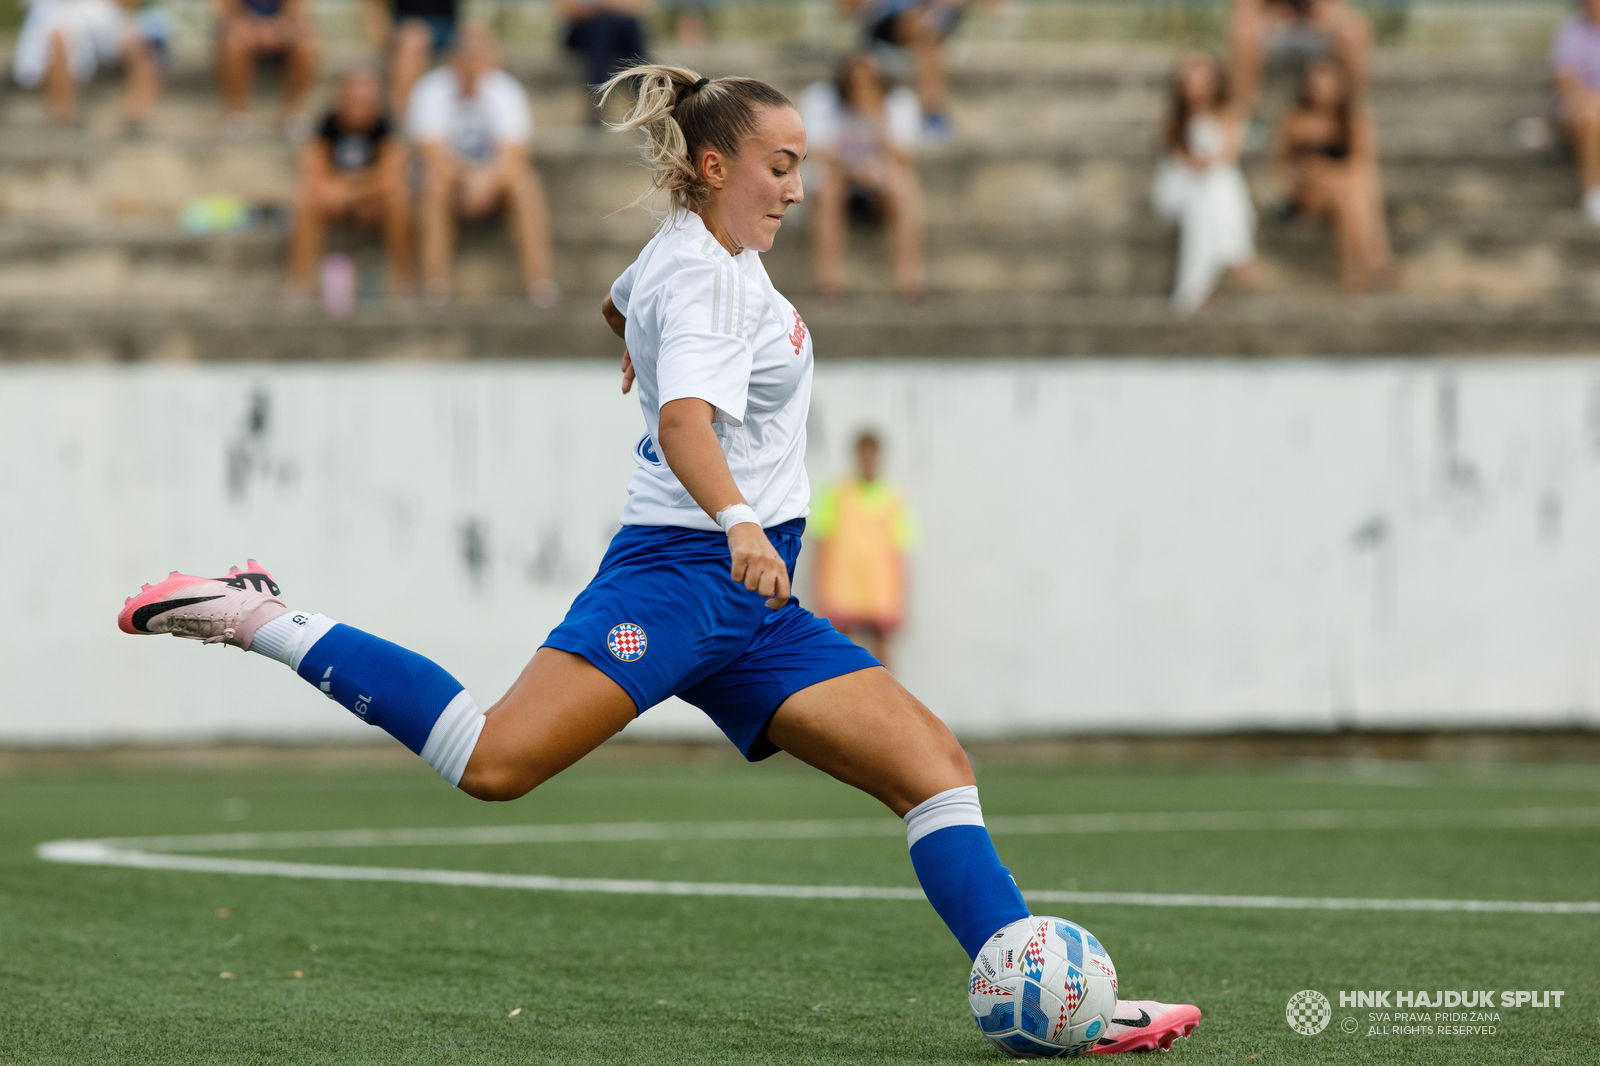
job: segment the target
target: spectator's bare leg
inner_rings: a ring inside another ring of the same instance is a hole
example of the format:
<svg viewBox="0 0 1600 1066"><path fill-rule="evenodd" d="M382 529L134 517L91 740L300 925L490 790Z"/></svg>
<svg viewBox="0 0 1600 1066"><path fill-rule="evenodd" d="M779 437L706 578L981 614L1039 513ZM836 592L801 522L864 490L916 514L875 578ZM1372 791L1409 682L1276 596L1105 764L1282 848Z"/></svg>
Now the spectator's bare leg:
<svg viewBox="0 0 1600 1066"><path fill-rule="evenodd" d="M76 120L76 85L70 69L65 38L59 30L50 36L48 60L43 80L47 113L52 121L61 124L70 124Z"/></svg>
<svg viewBox="0 0 1600 1066"><path fill-rule="evenodd" d="M947 82L942 41L931 18L915 8L899 16L895 33L914 53L916 68L917 94L924 114L944 114L947 108L946 97Z"/></svg>
<svg viewBox="0 0 1600 1066"><path fill-rule="evenodd" d="M416 282L411 208L404 181L389 183L382 191L382 232L390 266L389 291L391 295L409 295L414 291Z"/></svg>
<svg viewBox="0 0 1600 1066"><path fill-rule="evenodd" d="M551 226L547 204L539 175L533 167L524 162L507 176L505 183L508 229L522 268L524 288L531 293L536 285L552 281Z"/></svg>
<svg viewBox="0 0 1600 1066"><path fill-rule="evenodd" d="M404 120L412 87L427 69L432 53L432 36L426 24L416 20L408 20L400 24L395 35L390 71L391 112L397 121Z"/></svg>
<svg viewBox="0 0 1600 1066"><path fill-rule="evenodd" d="M160 67L150 43L140 34L134 33L127 36L124 53L127 72L122 117L125 124L145 123L160 89Z"/></svg>
<svg viewBox="0 0 1600 1066"><path fill-rule="evenodd" d="M284 119L305 112L307 97L316 77L320 48L318 41L308 28L304 28L294 39L288 50L285 62L285 95L280 118Z"/></svg>
<svg viewBox="0 0 1600 1066"><path fill-rule="evenodd" d="M1583 96L1574 108L1569 127L1572 143L1578 164L1581 182L1585 193L1600 186L1600 94Z"/></svg>
<svg viewBox="0 0 1600 1066"><path fill-rule="evenodd" d="M1358 178L1345 167L1336 172L1324 175L1325 200L1336 237L1339 259L1341 289L1347 294L1357 294L1366 290L1368 279L1371 224L1369 214L1369 199Z"/></svg>
<svg viewBox="0 0 1600 1066"><path fill-rule="evenodd" d="M461 168L456 161L440 152L428 160L421 198L421 262L424 285L430 297L448 297L450 290L451 262L455 237L455 192L461 177Z"/></svg>
<svg viewBox="0 0 1600 1066"><path fill-rule="evenodd" d="M920 182L914 168L904 165L894 165L884 191L886 210L887 234L892 252L894 268L893 288L897 295L908 298L919 298L925 289L924 260L925 217Z"/></svg>
<svg viewBox="0 0 1600 1066"><path fill-rule="evenodd" d="M1253 106L1259 89L1264 61L1264 20L1260 0L1235 0L1230 29L1230 43L1229 74L1233 98L1243 103L1246 109Z"/></svg>
<svg viewBox="0 0 1600 1066"><path fill-rule="evenodd" d="M225 111L232 115L247 114L255 65L254 42L254 29L245 19L235 19L225 23L221 37L219 60L219 77Z"/></svg>
<svg viewBox="0 0 1600 1066"><path fill-rule="evenodd" d="M1366 229L1365 246L1367 255L1366 264L1373 278L1382 286L1392 283L1395 270L1394 258L1388 235L1380 175L1375 167L1360 175L1361 195L1365 209Z"/></svg>
<svg viewBox="0 0 1600 1066"><path fill-rule="evenodd" d="M317 195L317 189L304 189L295 207L295 219L290 241L287 284L291 295L309 295L313 287L316 268L324 246L327 224L329 220L324 198Z"/></svg>
<svg viewBox="0 0 1600 1066"><path fill-rule="evenodd" d="M849 183L845 170L830 158L823 161L826 176L820 187L812 193L807 222L810 231L817 292L826 297L838 297L845 289L844 257L848 234L846 213Z"/></svg>

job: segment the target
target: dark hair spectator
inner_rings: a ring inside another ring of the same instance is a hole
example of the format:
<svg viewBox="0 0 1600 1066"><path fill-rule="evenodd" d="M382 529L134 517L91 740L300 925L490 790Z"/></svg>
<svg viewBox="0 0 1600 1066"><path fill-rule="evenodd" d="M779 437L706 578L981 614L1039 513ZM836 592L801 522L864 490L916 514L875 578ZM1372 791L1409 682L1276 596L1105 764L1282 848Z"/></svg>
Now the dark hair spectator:
<svg viewBox="0 0 1600 1066"><path fill-rule="evenodd" d="M1255 214L1247 185L1239 165L1247 119L1240 100L1230 93L1226 73L1216 59L1204 53L1190 53L1180 58L1172 78L1169 108L1160 130L1165 156L1159 165L1152 198L1158 215L1179 226L1179 253L1172 301L1184 312L1192 312L1206 302L1223 274L1231 271L1244 286L1253 287L1257 279L1254 240Z"/></svg>
<svg viewBox="0 0 1600 1066"><path fill-rule="evenodd" d="M526 93L519 81L498 67L498 49L492 35L484 26L463 26L448 63L421 77L413 88L407 112L407 134L418 144L424 168L421 214L422 269L426 296L434 303L449 299L457 218L478 219L504 208L510 237L520 263L525 290L533 305L546 309L559 299L559 290L551 277L550 221L542 186L530 159L533 126Z"/></svg>
<svg viewBox="0 0 1600 1066"><path fill-rule="evenodd" d="M256 62L262 58L281 58L284 63L284 97L279 117L280 127L293 140L302 140L311 133L311 120L305 109L307 96L315 80L320 48L310 20L308 0L216 0L221 19L218 68L225 111L224 130L231 139L247 137L254 127L250 111L250 97Z"/></svg>
<svg viewBox="0 0 1600 1066"><path fill-rule="evenodd" d="M926 136L934 140L946 140L952 132L947 103L948 78L944 52L945 42L956 27L970 0L838 0L842 7L860 16L866 48L880 48L886 45L910 50L915 66L916 93L922 110Z"/></svg>
<svg viewBox="0 0 1600 1066"><path fill-rule="evenodd" d="M1395 282L1395 271L1383 209L1375 122L1357 98L1349 72L1335 59L1319 59L1306 66L1298 102L1281 120L1274 158L1275 171L1288 188L1294 208L1331 223L1337 238L1342 289L1351 294Z"/></svg>
<svg viewBox="0 0 1600 1066"><path fill-rule="evenodd" d="M398 295L413 291L415 266L403 144L383 111L381 88L376 74L365 70L347 73L339 80L333 104L314 137L301 149L300 184L290 245L288 282L291 295L309 295L328 225L343 218L382 230L389 261L389 288Z"/></svg>
<svg viewBox="0 0 1600 1066"><path fill-rule="evenodd" d="M126 74L122 121L129 132L141 132L160 89L162 69L171 35L171 15L154 0L38 0L34 0L19 30L13 57L13 77L22 88L44 90L47 112L52 121L66 125L77 121L77 86L90 80L102 63L122 61Z"/></svg>
<svg viewBox="0 0 1600 1066"><path fill-rule="evenodd" d="M403 115L414 83L441 57L447 54L454 44L460 17L460 0L368 0L367 7L372 42L386 52L388 61L390 112L395 115Z"/></svg>
<svg viewBox="0 0 1600 1066"><path fill-rule="evenodd" d="M567 24L565 46L582 57L586 82L591 90L598 90L618 71L643 62L646 46L641 17L649 0L556 0L557 8ZM597 124L601 118L601 111L597 102L589 112L590 121Z"/></svg>
<svg viewBox="0 0 1600 1066"><path fill-rule="evenodd" d="M884 220L894 265L893 287L901 297L920 298L924 288L923 248L925 223L922 190L912 157L919 136L920 110L916 96L907 88L888 89L874 59L863 52L845 57L835 81L814 83L802 96L800 109L807 129L808 149L815 166L807 222L811 234L817 288L823 295L836 296L845 289L844 254L851 217Z"/></svg>
<svg viewBox="0 0 1600 1066"><path fill-rule="evenodd" d="M1270 61L1284 61L1299 65L1318 58L1335 58L1344 65L1357 91L1365 87L1370 61L1372 33L1368 18L1344 0L1233 0L1230 68L1233 76L1235 96L1248 107L1254 106L1264 69Z"/></svg>
<svg viewBox="0 0 1600 1066"><path fill-rule="evenodd" d="M1600 224L1600 0L1582 0L1581 11L1568 18L1558 30L1552 42L1550 60L1557 83L1557 110L1561 124L1575 152L1583 190L1581 206L1590 221Z"/></svg>

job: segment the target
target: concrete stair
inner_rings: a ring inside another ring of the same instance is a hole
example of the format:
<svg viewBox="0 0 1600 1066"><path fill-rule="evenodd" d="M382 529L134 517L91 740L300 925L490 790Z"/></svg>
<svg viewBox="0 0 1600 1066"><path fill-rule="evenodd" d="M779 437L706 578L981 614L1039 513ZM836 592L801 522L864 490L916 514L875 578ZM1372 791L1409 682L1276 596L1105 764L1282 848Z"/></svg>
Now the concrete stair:
<svg viewBox="0 0 1600 1066"><path fill-rule="evenodd" d="M1332 241L1319 225L1278 219L1263 124L1254 131L1247 169L1264 215L1259 240L1271 285L1264 295L1226 296L1195 319L1174 319L1161 298L1171 281L1174 236L1151 218L1147 203L1170 52L1135 47L969 46L958 49L952 83L959 137L920 156L929 209L929 300L912 307L886 297L887 267L880 234L857 234L848 267L859 295L828 306L813 300L802 213L766 260L776 283L801 303L825 355L1422 353L1436 351L1593 350L1600 320L1600 230L1578 216L1572 167L1557 148L1528 142L1548 108L1549 82L1537 57L1380 53L1371 100L1379 121L1391 228L1405 273L1400 293L1352 302L1335 296ZM593 305L651 232L647 212L619 209L646 186L628 139L583 128L585 100L565 62L529 53L507 63L530 88L538 130L534 154L553 206L559 279L571 296L560 312L540 316L518 302L515 266L496 225L464 229L455 306L438 311L381 300L382 258L373 235L337 231L331 246L356 254L368 298L352 320L329 324L315 311L285 313L280 304L284 217L237 236L183 237L173 222L182 203L199 194L230 193L280 210L294 194L294 152L269 126L271 85L262 86L259 135L240 145L222 141L209 72L180 67L144 140L117 134L114 85L92 87L82 130L48 129L35 97L8 90L0 101L0 355L9 358L257 358L613 354L616 345L594 318ZM739 46L680 57L708 74L760 70L792 93L829 71L827 52Z"/></svg>

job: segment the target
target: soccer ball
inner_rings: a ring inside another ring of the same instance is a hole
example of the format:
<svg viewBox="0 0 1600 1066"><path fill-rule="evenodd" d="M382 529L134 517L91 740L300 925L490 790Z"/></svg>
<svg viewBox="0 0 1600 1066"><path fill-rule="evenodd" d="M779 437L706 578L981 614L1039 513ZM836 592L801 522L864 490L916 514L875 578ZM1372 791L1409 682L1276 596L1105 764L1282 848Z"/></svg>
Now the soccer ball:
<svg viewBox="0 0 1600 1066"><path fill-rule="evenodd" d="M1101 943L1083 927L1057 917L1034 916L1006 925L986 942L973 963L969 985L969 999L976 1023L986 1038L1012 1057L1075 1057L1088 1051L1110 1026L1117 999L1117 976L1111 960Z"/></svg>

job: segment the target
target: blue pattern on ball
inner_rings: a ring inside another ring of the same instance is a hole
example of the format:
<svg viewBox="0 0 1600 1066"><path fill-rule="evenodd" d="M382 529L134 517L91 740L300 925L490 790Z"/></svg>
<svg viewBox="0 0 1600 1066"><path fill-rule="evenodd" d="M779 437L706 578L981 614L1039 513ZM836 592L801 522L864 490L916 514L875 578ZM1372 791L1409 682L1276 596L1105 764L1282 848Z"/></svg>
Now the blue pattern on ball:
<svg viewBox="0 0 1600 1066"><path fill-rule="evenodd" d="M1012 1028L1015 1023L1014 1004L1009 1002L995 1004L988 1016L974 1016L982 1032L989 1033L1003 1032Z"/></svg>
<svg viewBox="0 0 1600 1066"><path fill-rule="evenodd" d="M1042 1009L1040 1002L1040 986L1031 981L1024 983L1020 1027L1025 1031L1041 1038L1048 1038L1050 1026L1049 1019Z"/></svg>
<svg viewBox="0 0 1600 1066"><path fill-rule="evenodd" d="M1080 969L1083 967L1083 958L1084 952L1083 937L1087 935L1074 925L1060 921L1051 922L1053 930L1059 939L1065 944L1068 958L1072 965Z"/></svg>

